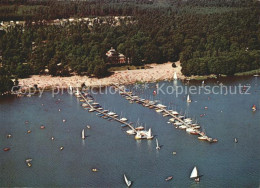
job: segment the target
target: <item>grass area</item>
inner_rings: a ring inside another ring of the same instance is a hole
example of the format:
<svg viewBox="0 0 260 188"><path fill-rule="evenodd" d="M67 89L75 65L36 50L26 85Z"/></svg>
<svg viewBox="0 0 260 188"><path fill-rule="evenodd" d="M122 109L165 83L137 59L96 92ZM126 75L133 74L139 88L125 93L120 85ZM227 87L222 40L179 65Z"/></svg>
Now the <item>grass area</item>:
<svg viewBox="0 0 260 188"><path fill-rule="evenodd" d="M127 65L123 66L115 67L111 67L107 70L111 72L116 71L131 70L144 69L144 66L138 66L130 65Z"/></svg>
<svg viewBox="0 0 260 188"><path fill-rule="evenodd" d="M205 80L211 78L217 78L217 76L215 75L206 75L204 76L196 76L188 77L192 80Z"/></svg>
<svg viewBox="0 0 260 188"><path fill-rule="evenodd" d="M236 73L235 76L247 76L251 75L260 74L260 69L255 69L257 70L245 71L247 72Z"/></svg>

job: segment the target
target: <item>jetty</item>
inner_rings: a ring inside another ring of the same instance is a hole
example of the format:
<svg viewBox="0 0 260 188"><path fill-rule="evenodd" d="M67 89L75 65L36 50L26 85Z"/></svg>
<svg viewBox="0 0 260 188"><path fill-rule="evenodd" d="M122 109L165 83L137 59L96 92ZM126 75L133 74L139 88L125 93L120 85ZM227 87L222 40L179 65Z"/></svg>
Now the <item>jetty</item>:
<svg viewBox="0 0 260 188"><path fill-rule="evenodd" d="M210 137L205 134L205 132L199 130L200 128L200 126L196 124L193 124L191 119L190 118L184 119L186 117L182 116L178 116L179 114L178 112L166 109L167 106L161 104L157 104L153 101L146 100L134 95L133 95L131 91L126 91L124 86L120 86L115 84L112 86L117 90L118 90L120 94L126 98L126 99L131 101L131 103L134 102L141 104L145 107L147 107L151 109L155 109L156 111L161 113L162 111L163 116L169 116L172 118L170 119L172 122L176 122L175 124L173 123L176 127L177 128L185 130L191 134L196 135L198 135L198 139L207 141L211 143L213 143L217 142L217 139L210 138Z"/></svg>
<svg viewBox="0 0 260 188"><path fill-rule="evenodd" d="M81 92L78 92L77 95L85 101L90 108L91 109L93 110L91 111L95 111L103 115L116 121L127 126L131 129L136 133L137 132L133 126L129 123L128 123L125 121L120 120L120 119L113 116L114 115L108 115L110 114L105 112L107 111L101 110L99 109L90 103L88 99L87 101L87 98L84 96L83 95Z"/></svg>

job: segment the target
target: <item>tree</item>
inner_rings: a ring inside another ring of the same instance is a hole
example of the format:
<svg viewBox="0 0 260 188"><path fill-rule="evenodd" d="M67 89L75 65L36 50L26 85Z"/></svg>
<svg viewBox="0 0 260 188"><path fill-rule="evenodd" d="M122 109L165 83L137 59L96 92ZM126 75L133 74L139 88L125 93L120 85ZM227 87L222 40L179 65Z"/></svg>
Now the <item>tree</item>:
<svg viewBox="0 0 260 188"><path fill-rule="evenodd" d="M3 93L11 91L11 90L14 85L13 81L7 76L0 76L0 94L4 94Z"/></svg>

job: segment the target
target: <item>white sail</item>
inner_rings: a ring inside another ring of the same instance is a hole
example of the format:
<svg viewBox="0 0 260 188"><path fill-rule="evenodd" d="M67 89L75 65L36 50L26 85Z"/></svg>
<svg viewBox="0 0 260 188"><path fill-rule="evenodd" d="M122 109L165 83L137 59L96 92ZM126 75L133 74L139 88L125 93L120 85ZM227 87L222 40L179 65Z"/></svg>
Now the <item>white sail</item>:
<svg viewBox="0 0 260 188"><path fill-rule="evenodd" d="M124 179L127 186L130 187L131 183L131 181L129 181L125 175L124 173Z"/></svg>
<svg viewBox="0 0 260 188"><path fill-rule="evenodd" d="M174 80L177 80L177 74L178 73L174 72L174 78L173 76Z"/></svg>
<svg viewBox="0 0 260 188"><path fill-rule="evenodd" d="M82 139L85 139L85 133L83 128L82 133Z"/></svg>
<svg viewBox="0 0 260 188"><path fill-rule="evenodd" d="M69 87L71 92L73 90L71 84Z"/></svg>
<svg viewBox="0 0 260 188"><path fill-rule="evenodd" d="M77 88L76 96L77 95L79 95L79 89Z"/></svg>
<svg viewBox="0 0 260 188"><path fill-rule="evenodd" d="M187 102L191 102L190 96L188 94L187 98Z"/></svg>
<svg viewBox="0 0 260 188"><path fill-rule="evenodd" d="M151 129L151 127L148 131L147 136L150 137L152 136Z"/></svg>
<svg viewBox="0 0 260 188"><path fill-rule="evenodd" d="M195 166L192 171L190 177L191 178L197 178L198 176L198 174L197 167Z"/></svg>
<svg viewBox="0 0 260 188"><path fill-rule="evenodd" d="M156 139L156 149L159 150L160 148L157 138Z"/></svg>

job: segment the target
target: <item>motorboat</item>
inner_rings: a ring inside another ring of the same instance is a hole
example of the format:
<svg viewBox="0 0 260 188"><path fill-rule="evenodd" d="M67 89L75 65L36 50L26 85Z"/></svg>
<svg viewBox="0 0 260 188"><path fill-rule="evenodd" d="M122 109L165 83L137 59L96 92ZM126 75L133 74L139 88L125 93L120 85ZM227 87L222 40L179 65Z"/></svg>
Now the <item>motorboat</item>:
<svg viewBox="0 0 260 188"><path fill-rule="evenodd" d="M163 116L164 117L169 116L169 114L168 113L164 113Z"/></svg>
<svg viewBox="0 0 260 188"><path fill-rule="evenodd" d="M207 140L208 138L208 137L204 135L205 136L201 136L197 138L200 140Z"/></svg>
<svg viewBox="0 0 260 188"><path fill-rule="evenodd" d="M113 112L109 112L108 111L107 115L113 116L117 114Z"/></svg>
<svg viewBox="0 0 260 188"><path fill-rule="evenodd" d="M184 121L185 123L192 122L192 119L191 118L188 118L184 119Z"/></svg>
<svg viewBox="0 0 260 188"><path fill-rule="evenodd" d="M156 112L161 113L159 112L163 112L163 110L159 109L157 109Z"/></svg>
<svg viewBox="0 0 260 188"><path fill-rule="evenodd" d="M187 127L186 132L193 135L198 135L200 133L193 128L188 128Z"/></svg>
<svg viewBox="0 0 260 188"><path fill-rule="evenodd" d="M165 181L169 181L173 179L173 178L174 177L170 176L166 178Z"/></svg>
<svg viewBox="0 0 260 188"><path fill-rule="evenodd" d="M157 104L156 107L161 108L166 108L166 106L161 104Z"/></svg>
<svg viewBox="0 0 260 188"><path fill-rule="evenodd" d="M130 135L135 135L136 133L136 131L132 129L130 129L125 132Z"/></svg>
<svg viewBox="0 0 260 188"><path fill-rule="evenodd" d="M171 114L175 116L178 116L180 114L176 111L172 111Z"/></svg>
<svg viewBox="0 0 260 188"><path fill-rule="evenodd" d="M170 122L174 122L175 120L175 118L170 118L169 120Z"/></svg>

